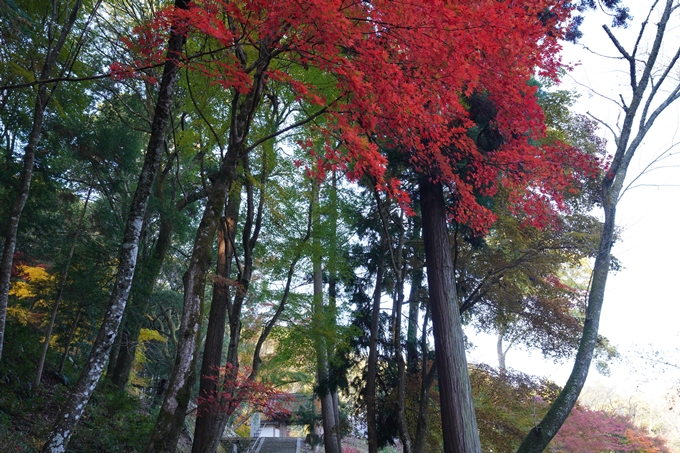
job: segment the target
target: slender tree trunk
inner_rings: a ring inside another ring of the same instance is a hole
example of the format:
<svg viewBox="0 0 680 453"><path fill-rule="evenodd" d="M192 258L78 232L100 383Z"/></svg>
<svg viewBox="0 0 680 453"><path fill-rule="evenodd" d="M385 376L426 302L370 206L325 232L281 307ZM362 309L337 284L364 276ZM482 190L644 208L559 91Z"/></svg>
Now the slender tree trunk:
<svg viewBox="0 0 680 453"><path fill-rule="evenodd" d="M128 383L138 345L138 339L142 326L142 320L148 305L164 261L171 244L174 230L174 224L171 213L161 212L159 233L151 256L144 260L133 278L131 302L127 310L124 322L119 334L121 338L119 344L119 350L114 365L111 370L110 380L118 389L123 389Z"/></svg>
<svg viewBox="0 0 680 453"><path fill-rule="evenodd" d="M436 376L436 363L433 363L429 371L428 368L427 337L427 327L429 315L429 310L427 310L424 317L423 328L421 339L422 360L421 371L421 385L419 399L419 407L417 419L416 430L413 443L413 453L424 453L425 444L427 432L427 424L430 400L430 391Z"/></svg>
<svg viewBox="0 0 680 453"><path fill-rule="evenodd" d="M269 52L271 43L262 42L259 57L254 64L253 86L241 101L241 94L236 94L233 103L232 122L228 150L218 172L214 177L203 215L196 234L189 266L184 276L184 304L175 364L165 397L146 451L174 453L187 409L193 385L196 379L196 366L199 336L202 315L201 308L206 276L210 266L212 247L218 223L226 198L227 192L235 178L238 163L244 158L246 151L246 141L255 111L261 99L265 84L265 73L271 58Z"/></svg>
<svg viewBox="0 0 680 453"><path fill-rule="evenodd" d="M338 258L337 251L337 228L338 216L337 173L333 170L331 180L331 187L329 195L330 206L329 219L329 253L328 266L329 282L328 291L329 295L328 310L328 319L334 331L337 325L337 262ZM342 436L340 430L339 396L337 387L334 383L331 387L332 398L333 402L334 423L336 428L334 433L338 451L342 452ZM329 373L332 369L331 361L334 356L336 348L336 341L334 336L327 343L327 356L329 363Z"/></svg>
<svg viewBox="0 0 680 453"><path fill-rule="evenodd" d="M566 384L540 423L532 429L518 449L518 453L541 453L557 433L573 408L586 380L597 341L600 315L604 299L604 294L611 256L615 226L614 222L616 205L609 205L605 204L605 220L599 250L594 264L591 290L589 296L582 336L572 372Z"/></svg>
<svg viewBox="0 0 680 453"><path fill-rule="evenodd" d="M384 239L381 251L383 252L379 258L376 279L371 317L371 327L369 345L369 352L367 368L366 397L367 422L368 434L368 443L369 453L377 453L378 449L377 424L376 399L377 350L377 345L382 288L382 284L384 268L384 251L386 247Z"/></svg>
<svg viewBox="0 0 680 453"><path fill-rule="evenodd" d="M0 268L0 361L2 355L11 273L16 245L19 221L24 207L29 195L33 172L36 148L40 138L46 107L57 85L49 92L46 84L39 84L34 109L32 126L24 151L23 164L18 193L10 211L9 221L5 233L5 238ZM59 55L76 20L82 4L82 0L76 0L69 16L61 30L58 38L54 46L48 50L39 78L42 81L51 78ZM56 26L56 12L50 20L50 26Z"/></svg>
<svg viewBox="0 0 680 453"><path fill-rule="evenodd" d="M675 46L677 50L666 66L659 67L656 63L661 50L668 23L676 6L672 0L652 4L652 9L658 4L663 5L663 13L656 24L656 34L650 50L646 50L644 59L635 53L639 50L636 44L632 53L628 53L608 28L604 26L605 31L629 67L630 84L632 95L627 105L623 103L624 117L619 132L615 137L616 151L602 182L601 192L605 218L593 272L582 336L572 372L564 387L541 422L530 431L519 448L517 453L539 453L544 450L567 418L574 406L586 380L597 341L600 317L604 299L604 294L609 271L614 236L617 204L621 196L629 165L636 151L660 114L674 102L680 99L680 83L672 78L669 86L660 89L680 60L680 50ZM644 23L638 36L638 43L642 39L647 23ZM634 123L638 123L637 130L633 135ZM664 97L655 99L657 95Z"/></svg>
<svg viewBox="0 0 680 453"><path fill-rule="evenodd" d="M315 334L315 343L317 366L317 393L320 399L322 420L324 435L324 447L326 453L339 453L337 440L334 404L330 382L327 339L324 332L328 321L323 301L323 284L320 234L319 195L320 188L318 182L313 182L314 186L312 196L315 207L314 211L312 253L313 277L313 317L312 321Z"/></svg>
<svg viewBox="0 0 680 453"><path fill-rule="evenodd" d="M422 286L424 274L422 264L423 260L422 253L422 249L417 242L421 240L421 221L420 216L414 216L414 221L411 238L413 244L414 254L411 260L412 265L411 278L411 286L408 303L409 309L406 344L407 370L410 375L416 374L418 370L418 328L419 320L418 318L421 299Z"/></svg>
<svg viewBox="0 0 680 453"><path fill-rule="evenodd" d="M73 389L72 394L57 417L55 424L42 449L42 453L60 453L65 451L74 429L75 425L82 415L89 399L97 384L108 358L108 354L113 343L127 302L135 269L139 239L148 201L160 162L164 146L166 128L170 114L172 96L178 73L178 59L186 38L172 29L168 45L168 53L160 86L150 139L137 187L130 208L123 239L116 280L106 313L98 335L93 344L88 360ZM184 0L176 0L175 7L186 8L188 3Z"/></svg>
<svg viewBox="0 0 680 453"><path fill-rule="evenodd" d="M506 360L505 362L506 355L506 351L504 350L503 339L504 336L502 332L499 332L497 336L497 352L499 372L503 375L506 371Z"/></svg>
<svg viewBox="0 0 680 453"><path fill-rule="evenodd" d="M396 262L397 266L394 273L401 273L401 276L397 277L393 309L395 323L394 324L392 333L395 358L397 365L398 378L397 391L397 420L404 453L412 453L412 441L408 426L406 419L405 409L406 397L405 387L406 383L406 365L403 354L401 341L402 319L403 318L402 311L404 300L404 275L407 264L403 262L402 256L403 244L403 229L398 246L398 257Z"/></svg>
<svg viewBox="0 0 680 453"><path fill-rule="evenodd" d="M420 200L423 219L423 232L432 318L441 405L444 447L445 453L482 453L475 415L464 345L464 336L461 324L454 280L454 273L446 221L446 211L442 185L431 181L426 177L420 177Z"/></svg>
<svg viewBox="0 0 680 453"><path fill-rule="evenodd" d="M37 391L41 381L45 361L49 345L59 306L66 283L67 278L70 265L84 220L92 189L90 186L84 205L83 211L78 222L74 237L67 256L67 260L65 266L53 306L49 323L46 330L45 337L40 357L38 362L36 375L33 386L33 390Z"/></svg>
<svg viewBox="0 0 680 453"><path fill-rule="evenodd" d="M239 276L236 294L232 304L229 297L225 299L226 307L229 318L229 327L230 333L225 374L223 381L216 392L216 399L213 403L218 409L211 418L202 420L197 419L197 428L202 436L194 438L193 451L210 452L215 452L228 420L241 401L236 388L236 383L240 369L239 358L239 350L241 329L242 325L241 320L242 307L248 292L253 270L253 251L258 239L264 210L266 178L266 159L263 159L259 204L255 215L255 209L254 190L251 178L248 155L244 155L243 160L244 177L246 192L247 206L242 235L243 263L239 263ZM224 336L224 328L220 331L215 331L213 341L222 343ZM240 196L241 190L240 185L233 190L238 190L239 197L232 209L237 209L240 204ZM229 396L229 401L224 397ZM217 360L219 365L220 356Z"/></svg>
<svg viewBox="0 0 680 453"><path fill-rule="evenodd" d="M64 352L61 359L58 371L58 374L63 374L65 363L68 358L69 354L70 346L72 343L79 322L83 312L83 308L81 306L78 311L75 319L70 330L68 338L65 345Z"/></svg>

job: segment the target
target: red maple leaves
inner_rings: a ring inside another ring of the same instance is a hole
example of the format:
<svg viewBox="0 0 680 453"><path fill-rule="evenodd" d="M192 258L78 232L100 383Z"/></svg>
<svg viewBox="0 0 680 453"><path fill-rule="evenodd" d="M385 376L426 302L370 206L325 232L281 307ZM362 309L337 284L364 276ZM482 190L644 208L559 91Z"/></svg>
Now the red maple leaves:
<svg viewBox="0 0 680 453"><path fill-rule="evenodd" d="M653 437L646 434L643 429L636 427L628 418L610 415L604 412L585 408L577 407L573 411L553 440L552 451L556 452L571 453L610 452L668 453L668 450L663 439L659 437Z"/></svg>
<svg viewBox="0 0 680 453"><path fill-rule="evenodd" d="M164 9L146 29L135 29L136 40L126 42L138 57L134 64L149 65L158 61L161 45L157 35L171 24L193 35L206 36L225 50L183 62L225 88L247 93L252 72L246 60L264 52L273 57L267 72L268 82L286 85L302 104L327 107L325 122L316 130L327 140L326 151L318 152L318 143L302 142L316 151L310 171L321 176L328 170L343 170L352 181L368 175L379 187L408 204L408 198L397 182L386 177L387 159L381 147L399 148L415 170L447 185L455 196L452 216L481 233L495 220L490 210L477 202L477 194L491 196L502 186L516 208L538 225L547 223L552 213L563 208L562 194L578 188L580 179L596 173L599 163L578 150L560 144L538 145L545 132L542 113L535 95L536 88L527 83L536 72L555 79L559 65L559 40L568 25L570 9L566 0L520 0L509 2L493 0L428 0L355 2L338 0L242 0L234 3L223 0L193 1L188 10ZM469 133L474 124L466 100L475 93L488 97L497 111L492 125L502 137L502 146L491 152L482 152ZM131 75L129 67L112 66L112 74L118 78Z"/></svg>

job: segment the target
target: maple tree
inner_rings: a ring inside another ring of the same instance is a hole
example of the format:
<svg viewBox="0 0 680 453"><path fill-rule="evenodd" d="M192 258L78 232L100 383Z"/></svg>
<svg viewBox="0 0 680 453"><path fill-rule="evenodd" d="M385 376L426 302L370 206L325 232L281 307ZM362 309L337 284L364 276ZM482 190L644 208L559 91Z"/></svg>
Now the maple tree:
<svg viewBox="0 0 680 453"><path fill-rule="evenodd" d="M606 412L577 406L571 413L555 437L550 447L551 452L577 453L582 452L624 452L629 451L643 453L665 453L669 451L662 438L649 436L644 430L636 426L626 417L607 414Z"/></svg>
<svg viewBox="0 0 680 453"><path fill-rule="evenodd" d="M343 147L327 147L314 169L319 176L331 169L343 170L351 180L369 174L378 188L407 201L396 180L384 178L386 159L366 136L379 133L386 141L400 147L416 170L424 172L420 182L427 213L439 215L424 219L423 235L431 256L447 239L443 185L454 187L453 218L481 232L491 224L494 215L475 200L475 191L490 195L503 185L517 210L527 212L529 221L541 226L549 221L553 206L563 207L562 194L575 184L567 167L594 172L595 162L583 154L556 146L536 147L532 141L543 135L542 115L527 81L537 66L554 77L557 69L557 39L564 31L560 24L569 16L569 4L558 2L528 2L521 5L492 2L479 2L451 7L438 3L381 3L343 5L312 2L302 4L249 2L242 4L211 4L208 8L169 12L229 46L237 39L258 44L260 56L252 67L257 70L253 86L247 89L246 55L237 41L237 57L220 64L220 72L206 71L216 82L245 95L238 114L239 128L247 132L249 111L254 111L266 77L287 82L311 103L322 105L329 103L310 87L277 70L268 68L273 58L286 52L303 65L312 65L333 75L342 98L327 110L332 119L321 132L330 137L337 136ZM457 315L449 252L441 256L440 273L431 268L427 278L445 278L430 282L430 290L441 294L432 298L438 368L442 382L462 384L461 389L442 389L444 423L457 428L447 432L446 450L478 450L460 326ZM484 153L467 133L473 124L460 93L471 95L476 92L485 92L498 111L494 123L505 143L493 153ZM245 151L244 136L233 137L223 165L224 176L208 205L222 205L236 164ZM211 239L215 230L214 214L210 213L196 238ZM189 270L198 279L190 285L200 288L206 271L200 271L198 257L205 254L195 247L196 271ZM185 309L183 329L187 329L198 308L193 301ZM219 18L220 11L239 25L238 33ZM190 360L194 353L193 339L179 355ZM193 290L185 287L185 301L191 302ZM428 257L428 263L439 266L437 258ZM459 162L468 162L464 172L459 171ZM456 334L442 341L454 326ZM424 30L438 30L435 37ZM158 438L169 438L157 431ZM461 401L451 399L460 394Z"/></svg>
<svg viewBox="0 0 680 453"><path fill-rule="evenodd" d="M303 124L312 124L313 138L303 138L298 145L309 155L308 174L320 182L329 173L346 175L352 182L367 176L380 195L396 198L404 214L415 210L401 180L386 173L390 149L410 169L412 181L418 181L428 268L433 304L432 309L440 382L461 384L461 389L441 389L446 436L445 451L479 451L456 299L448 241L447 221L454 219L482 236L496 219L483 199L500 193L510 201L512 212L538 228L552 223L554 211L567 208L563 195L579 188L582 181L597 172L597 161L588 154L556 143L540 144L544 131L542 114L536 100L536 88L528 83L537 68L548 77L556 77L558 39L566 33L571 4L557 0L506 2L491 1L417 2L269 1L232 1L178 2L179 8L165 8L148 24L138 28L124 42L133 55L128 63L116 63L110 68L114 80L138 76L151 85L159 82L147 68L164 63L167 71L159 86L163 96L153 122L166 121L179 65L227 92L225 129L228 140L215 170L204 181L207 197L184 279L184 313L178 332L178 358L148 451L173 450L188 404L199 356L201 305L215 236L226 198L252 151ZM93 358L77 387L91 391L103 366L103 354L110 348L130 287L139 232L165 135L164 128L155 127L125 240L120 277ZM267 101L271 87L286 87L295 97L301 111L311 112L268 131L256 128L262 111L275 103ZM241 299L235 299L230 312L230 362L237 370ZM483 99L493 112L484 128L479 128L472 99ZM167 59L166 50L178 54L185 37L200 56ZM244 293L250 283L252 268L245 267L238 280ZM404 278L400 278L395 305L402 302ZM252 230L244 235L244 247L258 235ZM73 400L73 406L87 402L87 391ZM488 132L498 140L492 148L485 145ZM397 352L401 346L398 333L392 337ZM172 44L164 45L170 32Z"/></svg>

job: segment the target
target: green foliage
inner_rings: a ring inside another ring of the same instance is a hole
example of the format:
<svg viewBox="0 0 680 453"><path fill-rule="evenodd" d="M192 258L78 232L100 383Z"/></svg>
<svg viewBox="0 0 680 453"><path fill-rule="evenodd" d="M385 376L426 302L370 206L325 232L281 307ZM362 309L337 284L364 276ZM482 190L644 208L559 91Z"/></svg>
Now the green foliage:
<svg viewBox="0 0 680 453"><path fill-rule="evenodd" d="M104 451L114 453L127 453L143 451L152 428L154 420L144 407L140 406L140 400L124 392L101 387L93 395L85 413L69 447L69 451L73 453L87 453L95 451Z"/></svg>
<svg viewBox="0 0 680 453"><path fill-rule="evenodd" d="M547 406L555 399L560 389L554 384L546 380L536 378L520 373L499 373L488 367L470 367L470 375L481 442L484 451L496 451L505 452L515 451L528 431L541 419L547 410Z"/></svg>

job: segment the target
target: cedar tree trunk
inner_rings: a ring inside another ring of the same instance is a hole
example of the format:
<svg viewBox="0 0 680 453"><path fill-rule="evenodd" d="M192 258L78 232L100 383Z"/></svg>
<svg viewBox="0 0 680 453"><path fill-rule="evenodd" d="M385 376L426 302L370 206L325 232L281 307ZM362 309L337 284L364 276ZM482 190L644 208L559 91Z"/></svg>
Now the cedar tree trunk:
<svg viewBox="0 0 680 453"><path fill-rule="evenodd" d="M420 177L420 199L423 222L423 232L433 329L440 396L444 446L445 453L481 453L481 448L475 415L464 345L464 336L460 320L459 310L454 279L454 271L449 243L449 236L446 224L446 212L442 184L431 181L425 177Z"/></svg>
<svg viewBox="0 0 680 453"><path fill-rule="evenodd" d="M369 453L378 453L377 423L376 400L377 349L377 345L382 288L382 284L384 268L384 251L386 247L384 239L380 255L378 259L378 264L371 316L371 324L367 370L366 395L365 394L367 416L368 442Z"/></svg>

